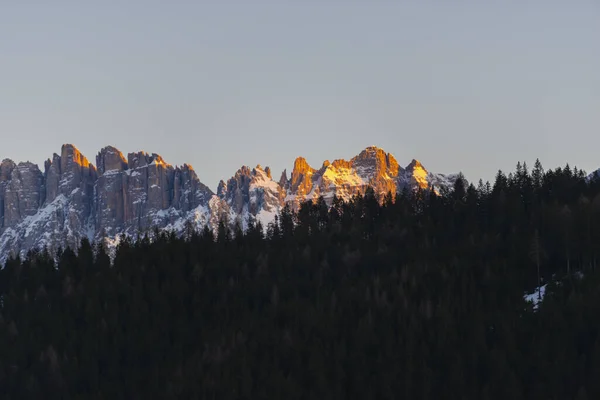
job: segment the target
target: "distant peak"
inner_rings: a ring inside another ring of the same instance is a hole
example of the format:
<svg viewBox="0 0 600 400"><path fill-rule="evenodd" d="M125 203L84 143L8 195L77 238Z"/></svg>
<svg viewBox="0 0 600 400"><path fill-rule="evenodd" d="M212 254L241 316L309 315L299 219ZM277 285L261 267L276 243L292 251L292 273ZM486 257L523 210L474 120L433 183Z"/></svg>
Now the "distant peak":
<svg viewBox="0 0 600 400"><path fill-rule="evenodd" d="M351 162L347 161L343 159L335 159L331 165L335 168L344 168L348 169L352 166Z"/></svg>
<svg viewBox="0 0 600 400"><path fill-rule="evenodd" d="M304 165L308 165L307 161L304 157L300 156L296 158L294 163L294 167Z"/></svg>
<svg viewBox="0 0 600 400"><path fill-rule="evenodd" d="M420 161L413 159L409 165L408 164L407 169L425 169Z"/></svg>
<svg viewBox="0 0 600 400"><path fill-rule="evenodd" d="M372 145L367 147L366 146L365 150L370 151L384 151L381 147L374 145Z"/></svg>
<svg viewBox="0 0 600 400"><path fill-rule="evenodd" d="M267 175L265 176L270 179L271 179L271 171L270 167L267 166L263 168L261 164L257 164L252 173L256 175L257 172L261 174Z"/></svg>
<svg viewBox="0 0 600 400"><path fill-rule="evenodd" d="M82 154L78 148L72 144L62 144L61 151L61 155L62 165L61 166L62 170L66 170L71 162L83 167L89 168L90 164L86 157Z"/></svg>
<svg viewBox="0 0 600 400"><path fill-rule="evenodd" d="M128 166L127 161L123 155L119 150L112 146L107 146L102 148L96 157L96 163L98 170L101 175L108 171L112 171L114 170L121 171L126 170Z"/></svg>
<svg viewBox="0 0 600 400"><path fill-rule="evenodd" d="M222 198L223 197L225 196L227 189L227 184L224 180L220 180L217 187L217 196Z"/></svg>
<svg viewBox="0 0 600 400"><path fill-rule="evenodd" d="M16 168L16 165L14 161L10 159L6 158L0 164L0 182L8 180L14 168Z"/></svg>
<svg viewBox="0 0 600 400"><path fill-rule="evenodd" d="M370 155L378 156L386 154L385 150L377 146L368 146L359 154L363 156Z"/></svg>
<svg viewBox="0 0 600 400"><path fill-rule="evenodd" d="M156 153L152 153L151 155L144 151L137 151L139 152L129 153L127 157L127 162L129 169L134 169L151 165L161 166L165 168L172 168L172 165L165 162L165 160L160 155Z"/></svg>
<svg viewBox="0 0 600 400"><path fill-rule="evenodd" d="M374 158L385 159L387 154L386 153L383 149L376 146L370 146L361 151L357 157L357 158L362 159L369 159Z"/></svg>
<svg viewBox="0 0 600 400"><path fill-rule="evenodd" d="M263 168L261 165L262 164L257 164L255 168L253 169L252 174L255 175L259 174L260 175L264 175L269 179L273 178L272 177L271 175L271 171L270 167L267 166Z"/></svg>
<svg viewBox="0 0 600 400"><path fill-rule="evenodd" d="M79 150L75 145L68 143L66 143L61 146L61 151L62 151L68 150L75 151L79 152Z"/></svg>
<svg viewBox="0 0 600 400"><path fill-rule="evenodd" d="M279 185L282 187L285 187L288 182L287 171L285 168L282 173L279 181Z"/></svg>
<svg viewBox="0 0 600 400"><path fill-rule="evenodd" d="M153 153L151 157L152 162L150 163L153 164L165 166L171 166L167 163L166 163L162 156L158 155L160 154Z"/></svg>
<svg viewBox="0 0 600 400"><path fill-rule="evenodd" d="M315 171L307 162L305 158L301 157L297 157L295 161L293 170L291 175L291 179L290 183L293 191L297 191L300 186L302 186L302 191L307 192L309 191L312 184L311 178Z"/></svg>
<svg viewBox="0 0 600 400"><path fill-rule="evenodd" d="M378 175L384 176L386 174L389 176L396 176L399 170L399 166L396 159L391 153L387 153L382 149L376 146L369 146L357 156L352 159L351 162L354 166L359 165L365 167L369 166L376 169Z"/></svg>
<svg viewBox="0 0 600 400"><path fill-rule="evenodd" d="M242 165L235 173L232 177L225 181L226 186L230 186L229 185L236 181L238 182L249 180L250 180L252 176L256 174L256 169L251 169L246 165Z"/></svg>
<svg viewBox="0 0 600 400"><path fill-rule="evenodd" d="M23 161L19 162L17 166L19 167L26 168L34 168L39 169L38 165L28 160L27 161Z"/></svg>
<svg viewBox="0 0 600 400"><path fill-rule="evenodd" d="M295 160L292 174L303 174L309 171L313 171L312 167L308 164L307 160L303 157L297 157Z"/></svg>
<svg viewBox="0 0 600 400"><path fill-rule="evenodd" d="M114 146L108 145L107 145L100 150L100 153L106 153L110 154L111 153L122 154L119 149L115 148Z"/></svg>

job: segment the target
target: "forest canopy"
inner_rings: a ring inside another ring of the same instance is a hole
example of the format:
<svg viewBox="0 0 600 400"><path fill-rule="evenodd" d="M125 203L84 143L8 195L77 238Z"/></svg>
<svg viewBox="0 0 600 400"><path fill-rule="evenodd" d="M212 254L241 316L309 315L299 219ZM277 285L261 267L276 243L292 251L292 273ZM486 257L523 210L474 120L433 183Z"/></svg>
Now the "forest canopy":
<svg viewBox="0 0 600 400"><path fill-rule="evenodd" d="M468 184L459 178L451 190L405 192L378 198L372 190L345 203L336 197L329 208L323 199L302 204L297 214L286 208L269 228L253 224L245 231L222 222L217 232L189 230L182 238L164 231L136 240L122 238L112 262L103 246L83 241L79 249L66 249L55 256L46 251L32 252L25 258L11 258L0 272L0 394L2 398L95 399L197 398L202 399L585 399L600 398L600 276L597 266L600 254L600 182L568 166L545 172L538 161L530 172L524 162L508 175L499 171L493 183ZM546 295L537 309L523 297L545 284Z"/></svg>

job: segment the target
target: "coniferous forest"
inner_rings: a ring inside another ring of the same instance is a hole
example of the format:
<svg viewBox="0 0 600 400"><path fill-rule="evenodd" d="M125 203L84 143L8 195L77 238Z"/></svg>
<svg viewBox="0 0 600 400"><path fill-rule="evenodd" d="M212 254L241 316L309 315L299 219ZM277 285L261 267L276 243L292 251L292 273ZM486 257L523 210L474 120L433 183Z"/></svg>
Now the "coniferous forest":
<svg viewBox="0 0 600 400"><path fill-rule="evenodd" d="M156 232L152 239L122 240L112 261L103 246L82 242L80 249L60 251L56 258L45 250L9 260L0 273L0 397L4 399L413 399L600 399L600 181L589 181L583 172L568 166L545 172L538 162L530 172L523 163L508 175L499 171L494 182L469 185L460 178L451 190L436 194L431 191L407 192L377 198L372 190L345 203L336 198L329 209L323 200L303 204L297 214L286 208L268 229L253 224L246 232L222 222L217 231L186 232L183 237ZM535 307L523 297L544 284L544 300Z"/></svg>

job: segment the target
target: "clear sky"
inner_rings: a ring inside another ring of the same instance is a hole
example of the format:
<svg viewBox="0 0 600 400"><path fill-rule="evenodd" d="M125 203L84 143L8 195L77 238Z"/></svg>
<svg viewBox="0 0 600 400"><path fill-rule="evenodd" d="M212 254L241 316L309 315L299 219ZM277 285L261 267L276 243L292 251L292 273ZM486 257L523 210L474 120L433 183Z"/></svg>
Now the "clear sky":
<svg viewBox="0 0 600 400"><path fill-rule="evenodd" d="M305 1L265 0L144 1L6 0L0 2L0 157L41 163L65 143L75 143L93 163L97 152L105 145L114 145L125 153L140 150L160 153L170 164L192 163L202 180L214 190L219 179L230 177L242 164L271 166L275 178L301 154L316 168L326 159L350 158L368 145L377 145L394 154L403 166L416 157L432 172L464 172L469 180L492 179L497 169L512 170L519 159L531 164L538 156L546 168L571 163L590 171L600 167L600 4L598 0L443 1L413 0L309 0Z"/></svg>

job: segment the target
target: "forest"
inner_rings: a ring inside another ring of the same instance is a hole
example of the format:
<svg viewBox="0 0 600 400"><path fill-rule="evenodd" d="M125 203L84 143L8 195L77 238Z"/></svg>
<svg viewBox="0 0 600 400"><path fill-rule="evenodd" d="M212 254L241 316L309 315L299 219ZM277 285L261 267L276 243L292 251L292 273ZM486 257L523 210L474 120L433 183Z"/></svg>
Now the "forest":
<svg viewBox="0 0 600 400"><path fill-rule="evenodd" d="M499 170L493 183L468 184L461 176L450 190L405 191L379 199L371 189L347 202L335 198L330 208L322 198L302 205L297 213L286 207L274 223L265 228L253 223L245 232L222 221L217 232L188 230L183 236L161 231L135 240L123 237L112 260L104 246L83 241L78 249L63 249L56 256L45 250L10 259L0 273L0 398L5 399L345 399L578 399L600 399L600 180L588 179L583 171L567 166L545 171L538 160L531 170L522 162L508 175ZM544 284L545 296L536 307L523 297Z"/></svg>

